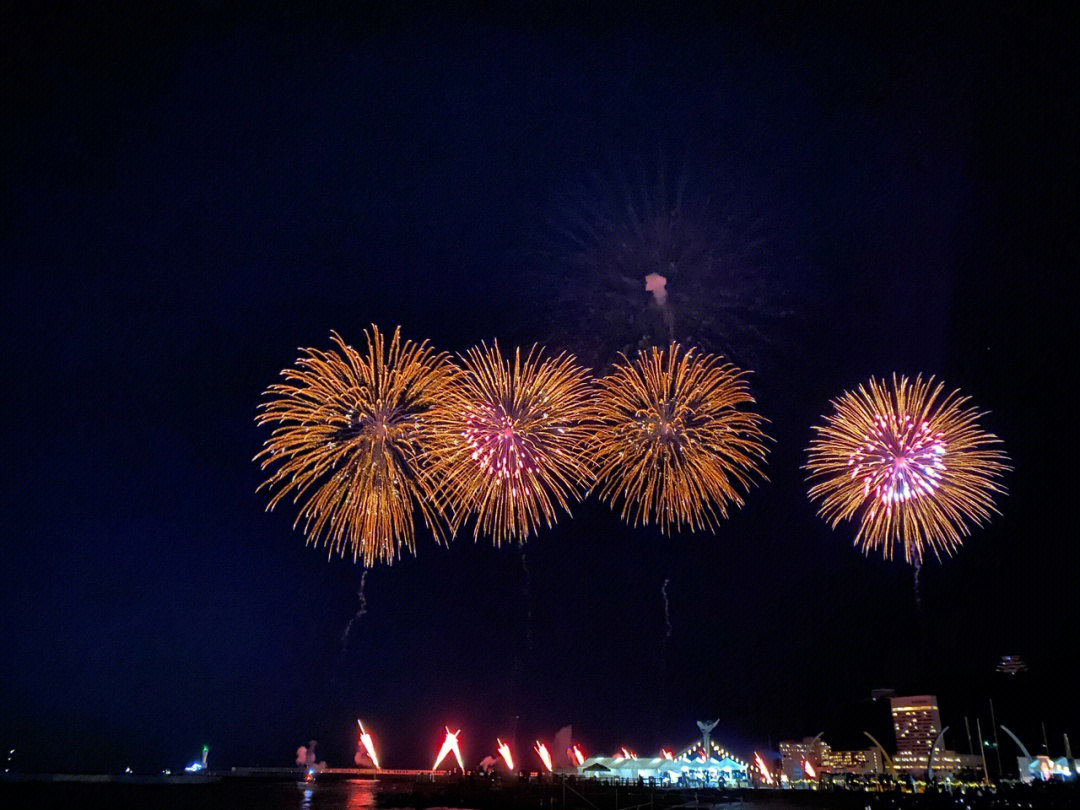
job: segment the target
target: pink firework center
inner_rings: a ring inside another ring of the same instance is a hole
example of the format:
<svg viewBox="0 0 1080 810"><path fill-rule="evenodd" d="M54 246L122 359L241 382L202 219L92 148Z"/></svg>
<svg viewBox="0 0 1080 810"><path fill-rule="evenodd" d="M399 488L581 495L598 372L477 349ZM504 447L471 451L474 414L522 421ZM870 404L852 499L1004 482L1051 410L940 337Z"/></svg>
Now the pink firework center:
<svg viewBox="0 0 1080 810"><path fill-rule="evenodd" d="M863 443L849 456L848 465L852 467L851 479L862 478L864 495L868 496L872 490L875 499L880 500L890 511L893 504L933 493L940 483L940 477L945 469L944 458L946 447L942 433L932 433L929 423L925 421L918 425L906 414L901 420L887 419L879 414L863 438Z"/></svg>
<svg viewBox="0 0 1080 810"><path fill-rule="evenodd" d="M531 477L537 470L537 449L522 419L514 417L501 408L490 408L476 414L467 420L464 437L467 444L472 450L471 456L487 474L510 482L513 495L519 486L526 494L529 490ZM540 419L546 418L547 414L541 414Z"/></svg>

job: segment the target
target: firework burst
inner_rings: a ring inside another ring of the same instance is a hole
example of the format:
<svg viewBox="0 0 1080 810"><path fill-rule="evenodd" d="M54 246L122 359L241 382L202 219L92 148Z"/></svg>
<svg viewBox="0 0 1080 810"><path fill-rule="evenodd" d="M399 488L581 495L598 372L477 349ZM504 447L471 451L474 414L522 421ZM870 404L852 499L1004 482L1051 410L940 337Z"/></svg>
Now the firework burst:
<svg viewBox="0 0 1080 810"><path fill-rule="evenodd" d="M633 525L657 522L665 534L686 524L693 530L707 528L714 531L720 517L727 517L729 504L743 505L740 490L748 490L766 454L763 418L752 410L739 408L754 403L745 381L745 374L716 356L681 350L676 342L664 350L653 348L631 363L624 355L612 374L600 380L594 416L599 425L589 445L589 453L596 467L600 498L611 504L622 498L621 517Z"/></svg>
<svg viewBox="0 0 1080 810"><path fill-rule="evenodd" d="M773 223L783 219L775 209L763 217L758 198L772 206L779 197L762 187L756 191L715 159L676 148L673 158L662 149L656 154L611 152L600 162L608 167L587 172L589 179L569 186L555 199L549 223L536 234L533 270L519 290L532 301L551 301L549 309L530 307L540 321L533 327L547 331L549 344L573 349L582 362L596 370L608 371L620 352L631 356L652 346L663 348L673 341L748 360L759 354L764 345L781 340L791 318L810 304L806 293L794 298L790 291L798 279L806 278L807 268Z"/></svg>
<svg viewBox="0 0 1080 810"><path fill-rule="evenodd" d="M426 413L440 398L455 373L447 355L437 353L425 343L402 342L397 328L387 348L385 338L375 326L366 333L367 349L360 353L332 332L337 351L305 350L294 366L281 372L286 381L269 387L266 394L273 398L260 406L257 424L279 424L256 458L263 470L278 465L261 487L276 490L267 507L271 509L291 492L294 503L304 499L294 526L301 524L308 541L316 546L325 540L331 554L351 549L354 560L362 559L365 566L396 559L402 547L415 553L414 511L418 506L424 521L440 539L440 519L432 487L422 464Z"/></svg>
<svg viewBox="0 0 1080 810"><path fill-rule="evenodd" d="M805 467L816 482L809 491L810 499L820 503L819 514L834 527L842 520L858 520L859 527L854 541L867 553L877 549L889 560L899 543L907 562L919 566L927 548L938 558L952 554L970 532L972 523L980 525L995 513L994 494L1005 492L1000 479L1009 462L998 438L979 429L979 414L957 390L943 396L944 384L918 376L914 381L894 375L891 382L873 379L853 392L847 392L832 403L834 410L816 430Z"/></svg>
<svg viewBox="0 0 1080 810"><path fill-rule="evenodd" d="M586 418L590 390L588 373L569 354L543 359L542 350L534 346L523 360L519 348L512 359L504 359L496 343L472 348L462 358L462 371L447 390L441 406L431 414L435 440L430 453L432 474L456 531L468 516L476 516L474 539L482 533L491 536L496 546L513 538L522 543L543 524L552 527L558 510L569 511L569 498L580 499L580 491L590 481L589 470L579 451L589 433Z"/></svg>

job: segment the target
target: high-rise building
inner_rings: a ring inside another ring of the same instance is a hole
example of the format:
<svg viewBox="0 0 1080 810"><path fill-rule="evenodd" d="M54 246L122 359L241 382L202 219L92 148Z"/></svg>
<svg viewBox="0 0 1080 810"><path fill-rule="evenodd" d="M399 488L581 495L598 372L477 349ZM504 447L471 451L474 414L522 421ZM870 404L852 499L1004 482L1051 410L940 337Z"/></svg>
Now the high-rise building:
<svg viewBox="0 0 1080 810"><path fill-rule="evenodd" d="M912 773L926 773L930 751L942 727L936 697L928 695L891 698L891 706L896 742L896 752L894 763L897 770Z"/></svg>

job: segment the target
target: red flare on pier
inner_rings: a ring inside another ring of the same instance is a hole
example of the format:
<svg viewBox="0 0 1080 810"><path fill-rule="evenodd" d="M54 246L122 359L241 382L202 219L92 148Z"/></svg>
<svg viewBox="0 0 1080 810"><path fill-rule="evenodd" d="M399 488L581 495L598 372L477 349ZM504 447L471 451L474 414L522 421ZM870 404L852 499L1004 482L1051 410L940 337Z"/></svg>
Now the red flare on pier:
<svg viewBox="0 0 1080 810"><path fill-rule="evenodd" d="M499 755L502 757L510 772L514 772L514 765L511 751L509 745L497 738L498 750Z"/></svg>
<svg viewBox="0 0 1080 810"><path fill-rule="evenodd" d="M537 741L534 749L537 753L545 766L549 772L553 771L551 755L545 744Z"/></svg>
<svg viewBox="0 0 1080 810"><path fill-rule="evenodd" d="M374 748L372 737L364 728L361 721L357 720L360 731L360 743L361 743L376 769L380 769L377 755Z"/></svg>
<svg viewBox="0 0 1080 810"><path fill-rule="evenodd" d="M460 733L460 729L452 734L446 726L446 737L433 766L432 771L437 770L439 765L449 752L453 752L460 768L464 772L464 766L458 743L458 736Z"/></svg>
<svg viewBox="0 0 1080 810"><path fill-rule="evenodd" d="M759 753L755 752L755 762L766 784L773 784L773 779L764 761Z"/></svg>

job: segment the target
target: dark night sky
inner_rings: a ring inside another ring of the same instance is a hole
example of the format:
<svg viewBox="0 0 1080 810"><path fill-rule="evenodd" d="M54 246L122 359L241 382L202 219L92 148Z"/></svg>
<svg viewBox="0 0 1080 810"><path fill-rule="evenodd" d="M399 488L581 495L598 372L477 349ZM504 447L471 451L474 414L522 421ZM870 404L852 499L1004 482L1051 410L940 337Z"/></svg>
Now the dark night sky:
<svg viewBox="0 0 1080 810"><path fill-rule="evenodd" d="M1073 372L1064 349L1067 264L1060 207L1074 158L1059 127L1070 102L1061 22L1046 16L869 19L773 5L722 20L543 16L363 19L256 9L224 14L207 4L156 20L53 10L4 25L3 332L7 377L0 646L0 744L16 745L23 769L156 769L181 766L209 742L213 765L289 764L296 746L316 737L331 765L350 762L357 715L377 731L386 764L428 765L443 723L459 724L472 762L519 717L520 743L570 723L587 750L685 744L698 718L721 717L716 734L742 754L823 729L833 745L858 744L859 731L883 719L866 699L874 686L939 694L947 724L1000 700L999 720L1031 736L1045 718L1054 751L1064 730L1078 739L1076 546L1063 511L1074 496ZM756 392L776 440L769 478L715 536L631 531L604 507L588 501L528 545L534 647L527 648L521 556L461 538L447 551L421 537L418 556L368 575L367 608L343 650L342 632L358 606L359 567L305 547L286 507L268 515L252 458L265 437L251 421L262 391L304 346L325 346L331 328L355 342L371 321L457 352L493 335L529 339L522 324L543 322L552 300L521 295L519 280L550 201L598 151L635 144L691 145L746 176L768 178L774 238L805 258L828 312L757 367ZM953 559L924 571L922 613L914 607L910 568L859 555L846 528L831 533L807 502L799 466L816 417L840 390L890 371L937 373L975 398L1015 461L1000 516ZM670 577L672 624L665 691L659 690L663 577ZM1021 654L1032 671L1009 684L993 674L1001 654Z"/></svg>

